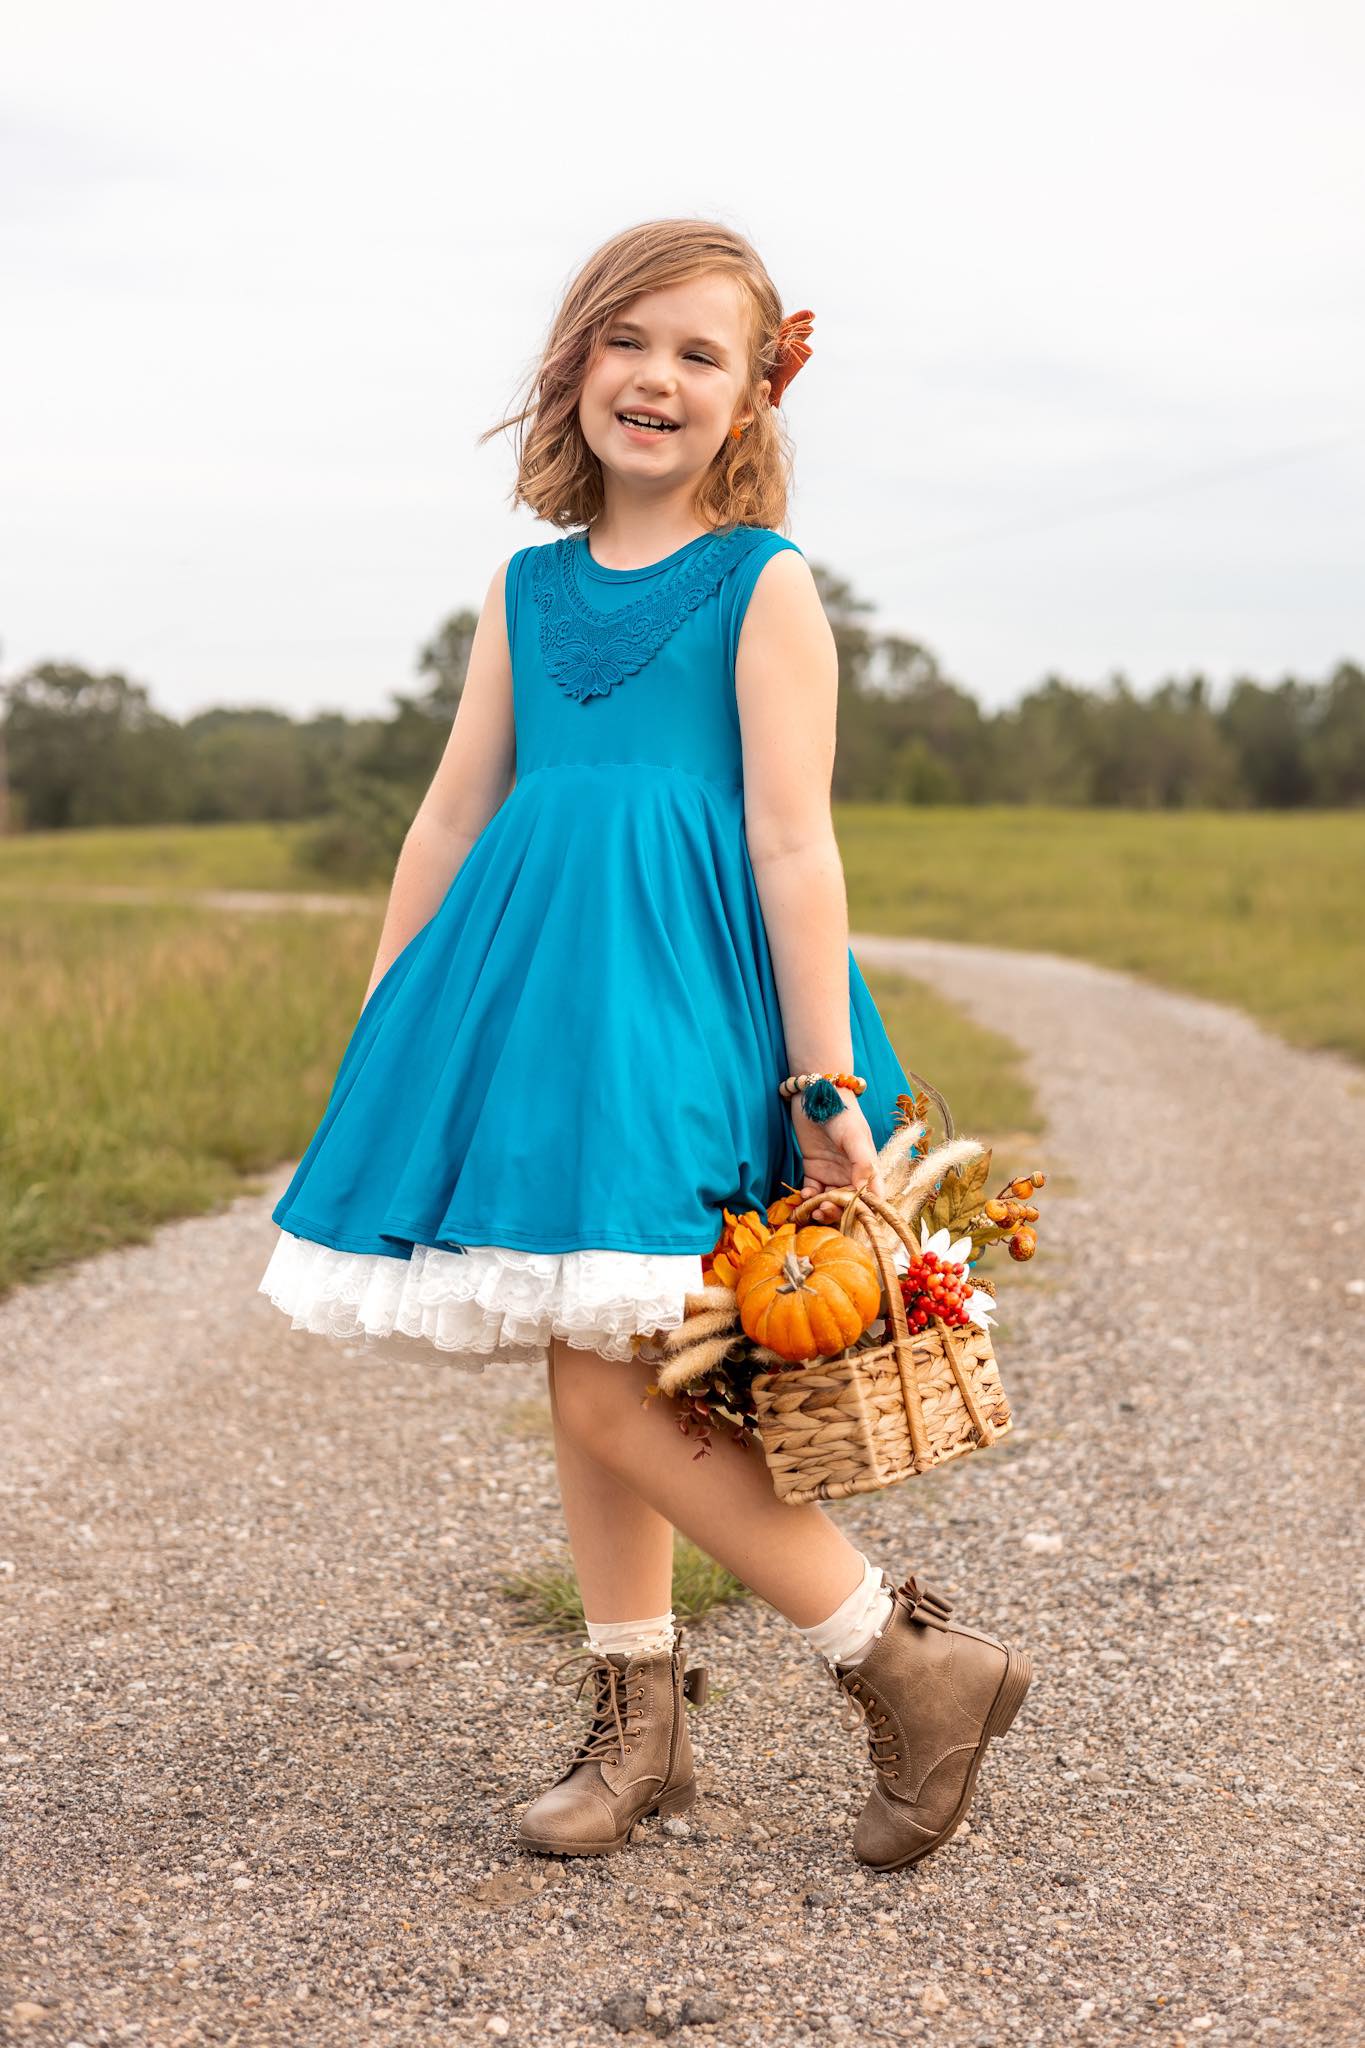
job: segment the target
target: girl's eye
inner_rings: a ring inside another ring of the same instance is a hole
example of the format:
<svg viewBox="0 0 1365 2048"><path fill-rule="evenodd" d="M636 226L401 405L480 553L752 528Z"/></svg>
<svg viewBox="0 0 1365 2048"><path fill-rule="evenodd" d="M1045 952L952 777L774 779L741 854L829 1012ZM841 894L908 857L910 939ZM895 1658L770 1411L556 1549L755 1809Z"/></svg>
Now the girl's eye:
<svg viewBox="0 0 1365 2048"><path fill-rule="evenodd" d="M632 338L623 336L613 337L608 346L629 348L638 346ZM711 359L698 352L689 352L688 359L699 362L709 367L715 366Z"/></svg>

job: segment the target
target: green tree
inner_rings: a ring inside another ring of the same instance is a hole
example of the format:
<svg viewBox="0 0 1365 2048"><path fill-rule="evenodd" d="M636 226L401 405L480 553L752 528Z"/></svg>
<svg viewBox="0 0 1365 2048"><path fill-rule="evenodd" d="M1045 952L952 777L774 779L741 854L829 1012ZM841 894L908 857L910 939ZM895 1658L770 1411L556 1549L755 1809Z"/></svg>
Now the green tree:
<svg viewBox="0 0 1365 2048"><path fill-rule="evenodd" d="M306 814L309 786L308 760L300 728L287 715L269 708L216 708L189 718L184 727L192 761L187 816L198 822L256 819L293 819Z"/></svg>
<svg viewBox="0 0 1365 2048"><path fill-rule="evenodd" d="M182 727L151 707L148 689L120 673L94 674L72 663L42 662L3 686L10 785L21 792L26 827L37 830L147 821L166 822L186 817L188 747Z"/></svg>
<svg viewBox="0 0 1365 2048"><path fill-rule="evenodd" d="M1236 756L1241 782L1253 805L1281 808L1297 807L1311 800L1312 773L1305 755L1305 738L1312 696L1311 687L1289 678L1270 690L1248 677L1238 677L1218 723Z"/></svg>
<svg viewBox="0 0 1365 2048"><path fill-rule="evenodd" d="M996 801L1023 803L1083 804L1093 800L1093 737L1094 703L1089 693L1051 673L1015 705L1001 709L993 723L993 794Z"/></svg>
<svg viewBox="0 0 1365 2048"><path fill-rule="evenodd" d="M1340 663L1315 709L1304 747L1304 758L1314 802L1336 806L1353 806L1365 801L1365 671L1353 663Z"/></svg>

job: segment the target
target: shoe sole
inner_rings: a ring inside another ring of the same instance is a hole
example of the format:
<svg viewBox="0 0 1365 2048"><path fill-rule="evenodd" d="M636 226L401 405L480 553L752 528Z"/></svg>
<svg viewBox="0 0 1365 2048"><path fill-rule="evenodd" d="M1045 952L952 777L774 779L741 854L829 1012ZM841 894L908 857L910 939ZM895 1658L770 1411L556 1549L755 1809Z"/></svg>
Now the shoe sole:
<svg viewBox="0 0 1365 2048"><path fill-rule="evenodd" d="M609 1842L588 1842L578 1843L537 1838L518 1831L518 1846L541 1853L567 1855L595 1855L612 1853L627 1845L632 1829L638 1821L657 1816L665 1818L682 1813L694 1805L697 1795L696 1779L660 1798L655 1804L634 1815L623 1833Z"/></svg>
<svg viewBox="0 0 1365 2048"><path fill-rule="evenodd" d="M875 1862L865 1858L857 1859L869 1868L881 1871L894 1871L920 1860L947 1842L965 1817L972 1800L976 1779L989 1741L1008 1732L1027 1692L1032 1679L1032 1659L1030 1651L1010 1649L1007 1653L1007 1664L1000 1686L988 1712L980 1741L972 1760L959 1802L947 1826L935 1837L914 1847L904 1855L887 1862Z"/></svg>

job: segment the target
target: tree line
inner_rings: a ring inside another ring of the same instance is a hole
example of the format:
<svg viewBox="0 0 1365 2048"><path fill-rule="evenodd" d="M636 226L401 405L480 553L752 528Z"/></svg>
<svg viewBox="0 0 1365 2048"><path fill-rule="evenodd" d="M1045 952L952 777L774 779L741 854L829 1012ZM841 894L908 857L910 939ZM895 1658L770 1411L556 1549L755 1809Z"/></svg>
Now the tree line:
<svg viewBox="0 0 1365 2048"><path fill-rule="evenodd" d="M1119 672L1097 689L1050 674L1011 705L988 711L915 639L877 631L850 586L816 566L815 573L839 651L840 693L834 799L924 804L1028 803L1135 808L1297 808L1354 806L1365 800L1365 670L1345 659L1323 680L1235 678L1219 702L1203 675L1168 680L1140 695ZM417 689L391 693L388 714L357 718L329 711L301 720L267 707L220 707L178 721L154 708L147 687L119 673L96 674L70 662L44 661L0 685L0 828L9 832L129 824L270 820L311 821L305 856L319 866L361 877L391 868L410 818L438 763L459 700L477 616L463 609L449 617L416 657Z"/></svg>

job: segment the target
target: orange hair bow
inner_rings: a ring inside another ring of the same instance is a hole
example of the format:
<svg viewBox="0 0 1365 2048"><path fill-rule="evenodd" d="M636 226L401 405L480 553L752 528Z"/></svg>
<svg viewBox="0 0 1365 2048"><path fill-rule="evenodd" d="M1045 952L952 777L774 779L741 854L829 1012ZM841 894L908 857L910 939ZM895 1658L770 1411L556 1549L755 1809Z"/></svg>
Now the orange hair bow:
<svg viewBox="0 0 1365 2048"><path fill-rule="evenodd" d="M777 330L778 359L770 375L769 404L776 407L788 384L813 354L808 341L814 317L812 309L803 309L784 316Z"/></svg>

